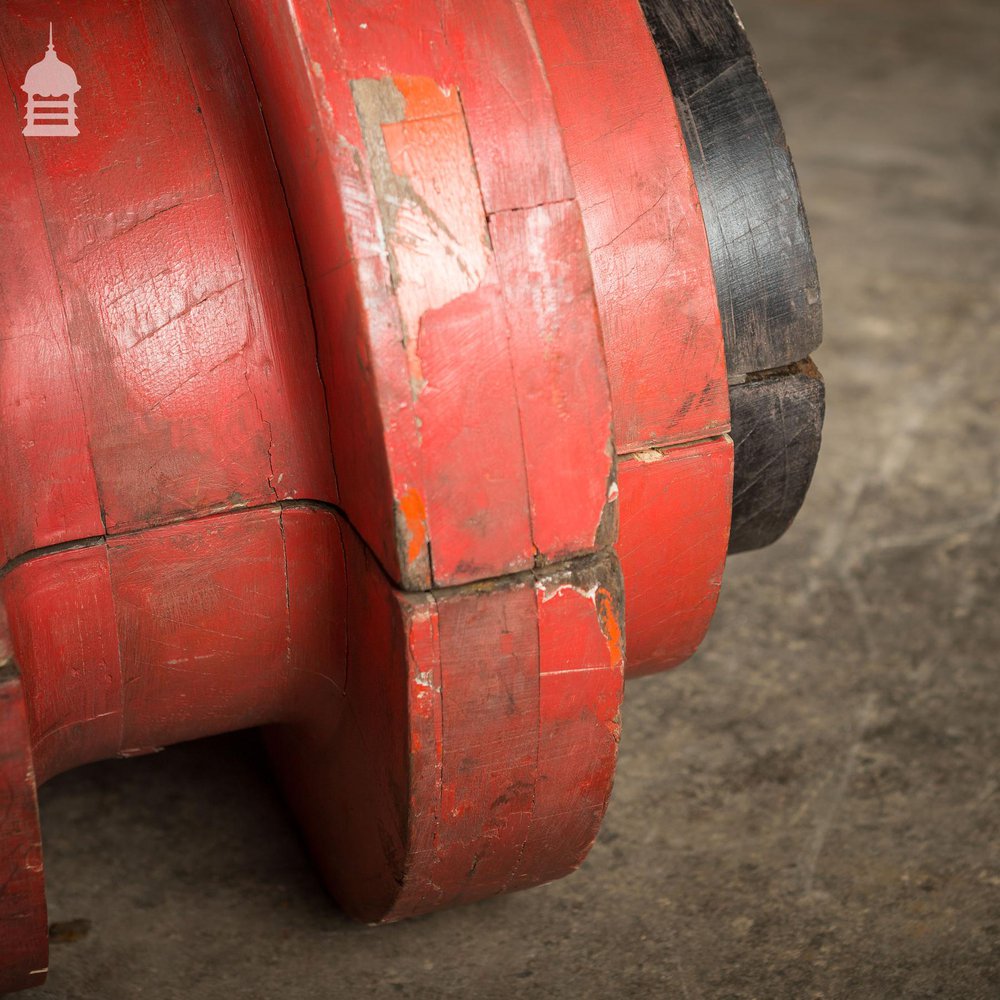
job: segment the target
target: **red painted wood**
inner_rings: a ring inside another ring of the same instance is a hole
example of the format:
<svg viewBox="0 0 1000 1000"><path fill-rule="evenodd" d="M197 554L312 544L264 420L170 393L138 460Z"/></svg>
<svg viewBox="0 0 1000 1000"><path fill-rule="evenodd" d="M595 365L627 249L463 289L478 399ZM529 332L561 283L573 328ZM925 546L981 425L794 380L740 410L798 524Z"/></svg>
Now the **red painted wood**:
<svg viewBox="0 0 1000 1000"><path fill-rule="evenodd" d="M610 794L620 732L621 675L624 665L624 621L619 580L609 574L593 575L577 582L558 574L536 589L540 655L538 775L535 786L531 824L522 852L520 866L508 888L521 888L561 877L581 864L593 843ZM589 612L596 609L597 629Z"/></svg>
<svg viewBox="0 0 1000 1000"><path fill-rule="evenodd" d="M270 731L271 748L288 795L328 886L349 913L367 921L393 920L558 877L577 866L594 839L609 794L617 749L617 719L622 686L620 585L616 563L605 556L484 585L411 595L392 589L365 547L345 530L348 577L359 584L351 590L345 711L336 730L311 715Z"/></svg>
<svg viewBox="0 0 1000 1000"><path fill-rule="evenodd" d="M80 136L67 143L34 140L13 161L30 247L40 245L28 184L35 186L52 262L42 262L33 286L14 289L47 304L60 328L63 314L69 342L44 363L53 389L65 385L53 414L63 408L71 452L56 452L58 485L67 492L73 530L36 532L11 527L34 544L103 533L95 518L80 428L85 427L104 520L111 533L201 513L300 496L336 500L326 418L306 297L286 210L258 111L228 6L221 1L116 7L89 0L64 11L62 51L88 86ZM0 55L9 81L18 80L43 47L49 16L30 3L17 0L7 5L0 32ZM142 67L156 67L138 88L134 79ZM3 270L20 273L21 261L10 259ZM5 520L15 521L14 501L8 501Z"/></svg>
<svg viewBox="0 0 1000 1000"><path fill-rule="evenodd" d="M621 460L618 467L621 525L616 550L621 560L627 598L628 678L673 667L692 656L705 634L717 603L727 551L732 491L732 441L727 437L659 450L645 450Z"/></svg>
<svg viewBox="0 0 1000 1000"><path fill-rule="evenodd" d="M524 461L530 497L531 538L534 549L550 561L609 544L615 537L617 508L608 492L614 471L610 399L584 234L576 202L563 201L490 216L490 234L497 255L504 298L511 316L508 327Z"/></svg>
<svg viewBox="0 0 1000 1000"><path fill-rule="evenodd" d="M439 814L434 857L425 876L434 887L460 886L458 899L504 890L526 837L531 820L538 771L540 640L536 625L534 586L530 580L486 601L470 598L437 601L440 671L440 704L443 744L440 760Z"/></svg>
<svg viewBox="0 0 1000 1000"><path fill-rule="evenodd" d="M595 488L594 477L610 478L609 399L589 274L556 121L525 13L504 3L437 6L429 0L365 6L292 0L282 7L246 0L234 6L285 184L313 299L323 372L331 401L350 397L358 418L332 424L343 508L393 576L409 587L445 586L531 567L537 555L547 561L607 544L597 529L605 518L606 487ZM513 90L504 89L507 78L472 72L472 62L485 52L485 27L495 21L509 36L496 65L507 65ZM514 120L522 117L498 159L492 123ZM575 368L552 377L558 352L575 359ZM539 286L532 297L510 277L528 273ZM301 135L316 137L310 157L301 156ZM558 520L549 515L557 493L562 503ZM538 207L531 219L505 218ZM533 256L538 239L549 249Z"/></svg>
<svg viewBox="0 0 1000 1000"><path fill-rule="evenodd" d="M347 911L366 920L391 920L557 878L579 865L593 841L612 786L627 635L629 673L665 668L694 650L714 607L726 545L732 471L721 335L700 214L669 91L636 4L603 0L319 2L315 0L176 0L114 7L54 2L63 23L60 49L84 79L79 142L24 143L12 108L0 112L0 167L14 194L4 213L22 252L0 246L0 371L0 458L18 473L0 482L1 596L22 681L0 681L0 762L33 763L40 781L77 764L243 727L265 725L276 766L328 885ZM0 26L0 55L10 87L40 54L38 11L27 0L13 0ZM18 789L15 835L0 827L0 861L30 839L34 781ZM0 938L0 964L27 981L20 954ZM27 890L44 926L40 874Z"/></svg>
<svg viewBox="0 0 1000 1000"><path fill-rule="evenodd" d="M0 103L0 230L0 314L0 470L0 551L5 561L30 550L104 532L78 380L71 359L72 348L28 151L22 132L21 103L15 100L14 89L22 83L8 71L5 92ZM3 58L5 25L0 23L0 62ZM5 10L3 23L14 10Z"/></svg>
<svg viewBox="0 0 1000 1000"><path fill-rule="evenodd" d="M276 721L292 714L300 701L324 705L326 725L335 725L337 714L327 703L326 688L343 689L346 583L340 527L332 514L316 509L270 507L167 526L29 559L0 580L13 646L24 673L38 781L96 759L147 752L178 741Z"/></svg>
<svg viewBox="0 0 1000 1000"><path fill-rule="evenodd" d="M579 864L596 835L614 773L622 679L620 579L613 556L589 557L489 584L408 595L394 588L361 540L335 513L314 506L236 512L149 530L30 559L3 579L14 652L24 665L31 737L41 779L96 757L142 753L185 738L254 725L270 725L278 769L332 891L348 910L367 919L392 919L554 878Z"/></svg>
<svg viewBox="0 0 1000 1000"><path fill-rule="evenodd" d="M304 498L337 502L337 491L325 398L318 370L313 325L301 267L282 186L271 155L267 133L253 95L253 85L227 0L166 0L172 27L178 36L205 124L226 205L244 281L247 342L242 351L246 368L244 375L267 433L268 485L274 499L289 500Z"/></svg>
<svg viewBox="0 0 1000 1000"><path fill-rule="evenodd" d="M19 673L13 661L3 621L0 616L0 993L38 985L45 981L48 964L48 936L40 829L24 694Z"/></svg>
<svg viewBox="0 0 1000 1000"><path fill-rule="evenodd" d="M575 193L562 141L562 135L526 6L523 2L469 4L458 0L440 0L438 5L453 61L453 74L461 93L484 204L488 214L574 199Z"/></svg>
<svg viewBox="0 0 1000 1000"><path fill-rule="evenodd" d="M184 523L109 542L108 549L122 668L122 751L127 754L140 753L211 732L225 732L270 722L283 709L288 687L289 626L280 513L270 508L193 523Z"/></svg>
<svg viewBox="0 0 1000 1000"><path fill-rule="evenodd" d="M117 755L122 746L122 673L107 555L104 545L93 545L29 559L0 579L0 588L9 621L11 639L26 691L36 774L40 783L71 767Z"/></svg>
<svg viewBox="0 0 1000 1000"><path fill-rule="evenodd" d="M555 103L584 220L608 360L618 452L625 454L644 447L694 440L725 433L729 421L724 352L709 251L694 181L669 86L639 4L620 0L527 0Z"/></svg>
<svg viewBox="0 0 1000 1000"><path fill-rule="evenodd" d="M732 485L732 445L724 435L730 426L723 340L708 247L695 184L670 89L639 5L611 0L528 0L528 6L552 91L582 212L607 356L614 414L621 526L616 550L622 561L627 598L628 674L632 676L672 667L692 654L705 633L717 600L728 538Z"/></svg>

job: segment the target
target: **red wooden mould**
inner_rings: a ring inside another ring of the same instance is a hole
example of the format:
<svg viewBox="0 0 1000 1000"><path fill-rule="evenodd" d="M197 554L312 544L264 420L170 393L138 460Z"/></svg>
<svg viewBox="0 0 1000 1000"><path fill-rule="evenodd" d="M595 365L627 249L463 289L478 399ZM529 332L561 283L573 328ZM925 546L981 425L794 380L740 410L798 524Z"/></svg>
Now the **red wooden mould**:
<svg viewBox="0 0 1000 1000"><path fill-rule="evenodd" d="M702 210L669 83L636 0L394 0L390 2L171 0L126 5L52 0L42 21L30 0L10 0L0 23L0 57L12 94L43 48L51 16L57 53L76 70L79 137L22 137L23 102L0 102L0 317L0 536L2 540L0 684L0 990L43 981L47 944L36 784L84 762L148 752L181 740L260 725L281 782L330 891L347 911L368 922L395 919L558 878L580 865L595 837L612 786L624 676L668 668L690 656L705 632L718 594L728 539L734 465L723 338Z"/></svg>

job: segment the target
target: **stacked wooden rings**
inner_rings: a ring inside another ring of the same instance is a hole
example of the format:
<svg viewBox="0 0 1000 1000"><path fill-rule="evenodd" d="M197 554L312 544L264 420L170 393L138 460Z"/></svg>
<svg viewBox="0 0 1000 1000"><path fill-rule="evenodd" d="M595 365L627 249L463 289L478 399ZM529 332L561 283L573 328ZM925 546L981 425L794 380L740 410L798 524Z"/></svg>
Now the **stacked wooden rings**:
<svg viewBox="0 0 1000 1000"><path fill-rule="evenodd" d="M47 936L36 784L78 764L244 727L263 726L276 771L333 896L360 920L385 921L552 880L579 866L593 841L612 788L624 677L672 667L696 650L715 607L726 553L774 541L798 511L818 454L823 385L807 355L820 343L819 294L809 236L784 135L735 13L723 0L280 0L162 0L131 4L54 0L43 24L31 0L9 0L0 27L0 56L15 100L0 104L1 243L0 248L0 559L0 990L40 984L47 969ZM77 73L77 137L24 137L20 80L41 54L51 15L56 51Z"/></svg>

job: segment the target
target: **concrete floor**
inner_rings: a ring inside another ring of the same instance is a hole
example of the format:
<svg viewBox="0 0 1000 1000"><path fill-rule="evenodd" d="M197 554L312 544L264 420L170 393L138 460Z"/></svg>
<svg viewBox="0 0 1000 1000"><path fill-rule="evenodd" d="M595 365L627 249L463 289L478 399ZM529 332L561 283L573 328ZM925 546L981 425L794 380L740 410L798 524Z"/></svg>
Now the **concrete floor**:
<svg viewBox="0 0 1000 1000"><path fill-rule="evenodd" d="M101 764L59 778L42 792L51 920L89 919L90 933L52 947L50 984L35 997L78 998L560 997L797 998L1000 998L1000 840L998 836L1000 475L1000 4L984 0L745 0L740 6L785 120L809 210L824 289L827 341L818 359L828 381L828 424L820 467L805 511L780 545L731 561L714 629L696 659L673 674L635 682L629 687L618 781L601 837L581 873L548 887L379 930L355 926L339 915L320 888L248 735L208 741L145 759Z"/></svg>

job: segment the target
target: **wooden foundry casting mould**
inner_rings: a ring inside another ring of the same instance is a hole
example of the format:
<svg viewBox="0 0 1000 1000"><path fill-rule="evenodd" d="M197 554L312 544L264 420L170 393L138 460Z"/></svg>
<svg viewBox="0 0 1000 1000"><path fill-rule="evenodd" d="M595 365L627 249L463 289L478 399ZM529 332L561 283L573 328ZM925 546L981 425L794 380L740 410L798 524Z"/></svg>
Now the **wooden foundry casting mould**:
<svg viewBox="0 0 1000 1000"><path fill-rule="evenodd" d="M815 464L823 412L822 381L808 356L820 341L818 283L804 213L780 124L733 9L721 0L457 0L161 0L124 4L52 2L41 22L34 2L9 0L0 21L0 57L12 98L0 104L0 687L0 990L40 984L49 965L37 785L72 766L240 728L262 727L276 772L331 894L361 921L392 920L548 881L576 869L594 841L612 786L624 678L676 666L692 654L709 626L727 553L771 543L799 509ZM75 73L75 136L26 135L21 82L43 47L51 16L62 62Z"/></svg>

